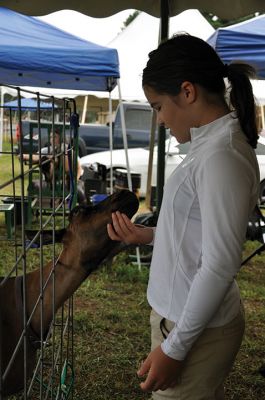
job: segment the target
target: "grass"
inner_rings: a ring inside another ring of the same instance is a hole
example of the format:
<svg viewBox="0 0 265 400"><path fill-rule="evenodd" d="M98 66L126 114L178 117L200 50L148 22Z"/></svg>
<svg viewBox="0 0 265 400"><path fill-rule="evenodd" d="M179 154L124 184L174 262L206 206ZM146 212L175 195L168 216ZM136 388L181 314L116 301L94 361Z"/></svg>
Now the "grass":
<svg viewBox="0 0 265 400"><path fill-rule="evenodd" d="M246 315L246 331L244 340L233 371L227 382L227 390L228 398L235 400L244 399L246 400L263 399L265 390L265 379L257 372L261 365L265 363L265 350L264 345L265 323L265 280L264 269L265 255L254 257L240 272L238 280L245 307ZM252 242L248 244L248 250L253 246Z"/></svg>
<svg viewBox="0 0 265 400"><path fill-rule="evenodd" d="M140 273L136 266L131 265L124 254L116 259L111 269L104 268L97 272L86 281L78 291L75 297L75 326L76 362L75 369L77 374L75 399L115 399L119 400L148 399L149 396L139 391L139 381L136 375L137 366L149 351L150 342L149 325L149 307L147 303L145 294L148 275L148 270L145 266ZM226 382L226 391L227 399L234 400L256 400L264 398L265 380L257 371L265 361L264 337L265 321L265 310L264 306L265 292L264 256L257 256L240 272L238 280L245 306L247 326L244 341L233 370ZM252 243L246 243L246 254L252 250Z"/></svg>
<svg viewBox="0 0 265 400"><path fill-rule="evenodd" d="M144 269L140 273L135 266L126 265L123 261L117 260L110 270L106 267L97 272L86 281L77 293L75 299L75 341L76 355L75 368L77 376L74 399L81 399L144 399L149 397L140 391L136 371L139 364L146 354L150 341L148 325L149 308L146 302L145 291L148 271Z"/></svg>
<svg viewBox="0 0 265 400"><path fill-rule="evenodd" d="M7 184L12 178L13 173L12 172L12 168L14 168L14 175L18 177L20 174L20 162L17 155L16 155L14 150L11 152L11 143L4 141L3 144L2 155L0 152L0 197L14 194L16 195L20 195L22 189L21 184L21 180L19 179L15 180L14 188L12 183ZM28 179L26 175L24 182L24 189L26 194L26 189L28 185ZM24 166L23 166L26 172L29 167Z"/></svg>
<svg viewBox="0 0 265 400"><path fill-rule="evenodd" d="M73 396L74 400L122 400L149 399L150 396L141 392L136 372L139 364L148 354L150 346L149 315L150 309L146 299L146 289L149 271L148 267L143 266L141 271L132 263L128 253L124 252L117 256L111 266L104 265L87 279L78 290L74 297L74 309L75 387ZM265 379L257 371L265 361L265 272L264 274L265 253L252 259L239 273L238 280L245 306L247 327L243 343L232 372L226 382L226 400L260 400L264 398L265 388ZM11 242L1 240L0 245L1 254L0 267L1 276L15 258L15 249ZM32 250L28 258L30 269L38 265L37 250ZM260 244L256 242L247 242L245 246L244 257ZM6 176L3 165L7 161L2 154L0 158L0 176L1 182ZM3 215L0 215L0 236L4 237L5 229ZM51 259L52 249L49 245L45 250L45 259Z"/></svg>
<svg viewBox="0 0 265 400"><path fill-rule="evenodd" d="M139 388L139 380L136 375L137 367L147 354L150 346L149 315L150 310L146 300L146 288L149 271L147 267L143 267L140 272L136 266L131 264L129 255L125 252L117 256L112 266L103 266L86 280L74 295L74 303L75 385L74 400L107 400L112 399L121 400L150 399L148 395L141 392ZM245 306L247 323L246 334L234 368L226 383L226 398L230 400L258 400L264 398L265 386L265 380L257 371L265 360L264 342L265 316L265 309L264 305L265 293L264 255L257 256L247 265L243 268L239 275L238 280ZM258 243L247 242L245 254L249 253ZM4 250L4 263L8 263L8 248ZM46 258L50 257L47 251Z"/></svg>

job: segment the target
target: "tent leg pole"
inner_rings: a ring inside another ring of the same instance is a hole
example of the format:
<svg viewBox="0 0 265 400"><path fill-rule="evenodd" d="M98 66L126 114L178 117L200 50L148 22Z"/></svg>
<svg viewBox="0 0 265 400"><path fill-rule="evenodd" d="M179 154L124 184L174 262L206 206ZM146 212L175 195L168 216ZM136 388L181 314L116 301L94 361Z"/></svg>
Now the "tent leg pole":
<svg viewBox="0 0 265 400"><path fill-rule="evenodd" d="M128 145L126 129L125 118L123 104L122 100L121 93L120 81L118 80L119 101L120 106L121 122L123 138L124 149L125 153L126 163L127 172L128 188L131 191L133 191L132 184L131 174L129 162L128 151Z"/></svg>
<svg viewBox="0 0 265 400"><path fill-rule="evenodd" d="M157 172L157 178L156 203L157 207L156 208L158 214L159 212L162 202L164 181L165 169L165 128L162 126L160 126L158 132L158 149ZM169 22L169 0L161 0L160 7L160 13L161 17L160 22L160 42L168 38Z"/></svg>
<svg viewBox="0 0 265 400"><path fill-rule="evenodd" d="M122 130L123 136L124 148L126 159L127 174L128 186L129 191L133 191L131 174L129 162L128 151L128 144L127 139L126 128L124 112L122 100L120 82L118 79L119 104L120 102L121 120ZM141 267L140 250L138 245L136 248L136 255L138 267L138 270L141 271Z"/></svg>
<svg viewBox="0 0 265 400"><path fill-rule="evenodd" d="M261 109L261 115L262 129L265 129L265 124L264 111L264 107L262 104Z"/></svg>
<svg viewBox="0 0 265 400"><path fill-rule="evenodd" d="M86 95L84 99L84 102L82 116L81 123L84 124L86 119L87 107L88 100L88 96Z"/></svg>
<svg viewBox="0 0 265 400"><path fill-rule="evenodd" d="M113 194L113 164L112 160L113 142L113 133L112 114L112 103L111 92L109 92L109 140L110 158L110 194Z"/></svg>
<svg viewBox="0 0 265 400"><path fill-rule="evenodd" d="M2 152L3 144L3 135L4 119L4 107L3 109L4 103L4 92L2 86L1 89L1 109L0 118L1 118L0 125L0 152Z"/></svg>
<svg viewBox="0 0 265 400"><path fill-rule="evenodd" d="M156 114L154 110L152 113L151 133L150 138L149 150L148 171L147 181L146 192L145 204L148 209L151 210L151 201L152 185L152 181L153 161L153 156L155 140L155 133L157 125L156 120Z"/></svg>

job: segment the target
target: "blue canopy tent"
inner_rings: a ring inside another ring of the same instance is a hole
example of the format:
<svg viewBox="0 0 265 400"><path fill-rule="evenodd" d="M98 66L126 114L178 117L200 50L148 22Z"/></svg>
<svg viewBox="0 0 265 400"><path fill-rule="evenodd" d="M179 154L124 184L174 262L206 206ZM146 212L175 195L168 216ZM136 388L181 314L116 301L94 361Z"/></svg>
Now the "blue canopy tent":
<svg viewBox="0 0 265 400"><path fill-rule="evenodd" d="M21 109L24 110L31 109L35 109L38 107L38 103L37 100L29 98L22 98L21 101ZM18 100L14 100L12 101L11 101L4 103L4 107L8 107L13 109L17 109L18 107ZM53 104L51 103L41 101L39 105L40 108L43 109L49 109L53 107ZM55 108L57 108L57 105L54 105Z"/></svg>
<svg viewBox="0 0 265 400"><path fill-rule="evenodd" d="M27 86L37 88L41 92L41 88L50 89L63 89L81 91L106 91L110 93L117 83L119 76L119 63L117 50L99 45L83 40L33 17L24 15L0 6L0 85L4 86L9 85L21 87ZM1 108L0 145L0 151L2 147L3 117L3 108ZM1 90L1 104L4 105L4 91Z"/></svg>
<svg viewBox="0 0 265 400"><path fill-rule="evenodd" d="M33 17L23 15L0 6L0 80L2 84L24 86L98 91L110 91L116 86L116 80L119 76L119 63L117 50L101 46L81 39L65 32Z"/></svg>
<svg viewBox="0 0 265 400"><path fill-rule="evenodd" d="M229 63L234 60L242 60L254 66L257 69L258 79L265 79L265 48L264 44L265 40L265 15L262 15L243 22L223 28L217 29L214 34L209 37L208 42L218 53L224 63Z"/></svg>

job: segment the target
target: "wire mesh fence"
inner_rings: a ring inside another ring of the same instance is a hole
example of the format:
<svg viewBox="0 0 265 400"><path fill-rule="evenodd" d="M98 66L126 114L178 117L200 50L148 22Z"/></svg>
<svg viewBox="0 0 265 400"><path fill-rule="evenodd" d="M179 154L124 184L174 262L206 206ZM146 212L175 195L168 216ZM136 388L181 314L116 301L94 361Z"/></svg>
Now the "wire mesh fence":
<svg viewBox="0 0 265 400"><path fill-rule="evenodd" d="M71 99L60 99L46 96L44 105L42 96L38 93L31 92L36 101L33 107L23 106L23 94L31 94L19 88L14 88L17 92L17 104L13 106L1 106L2 121L1 128L3 141L0 148L0 309L0 399L71 399L74 380L73 349L73 304L72 297L64 303L64 298L60 294L61 289L56 282L56 267L61 249L57 242L56 231L65 228L68 215L77 202L77 194L78 124L75 102Z"/></svg>

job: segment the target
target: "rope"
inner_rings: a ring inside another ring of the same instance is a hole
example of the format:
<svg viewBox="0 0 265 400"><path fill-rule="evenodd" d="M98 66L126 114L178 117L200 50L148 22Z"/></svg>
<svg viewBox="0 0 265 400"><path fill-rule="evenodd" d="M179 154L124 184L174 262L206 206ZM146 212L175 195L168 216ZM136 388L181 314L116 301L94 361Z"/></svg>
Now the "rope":
<svg viewBox="0 0 265 400"><path fill-rule="evenodd" d="M63 368L61 374L60 381L58 389L60 396L59 400L67 400L72 393L72 392L74 385L75 377L73 368L69 361L65 360ZM52 389L48 387L48 385L41 381L40 377L36 377L36 381L41 384L44 389L48 390L49 395L53 397L55 400L58 399L57 394L58 396L58 392L55 396L52 396Z"/></svg>
<svg viewBox="0 0 265 400"><path fill-rule="evenodd" d="M68 362L70 361L65 360L61 375L60 385L61 393L62 391L61 399L59 400L67 400L72 391L74 383L74 377L75 379L74 372L72 365ZM68 373L70 369L70 377ZM68 382L66 382L67 380L68 377Z"/></svg>

